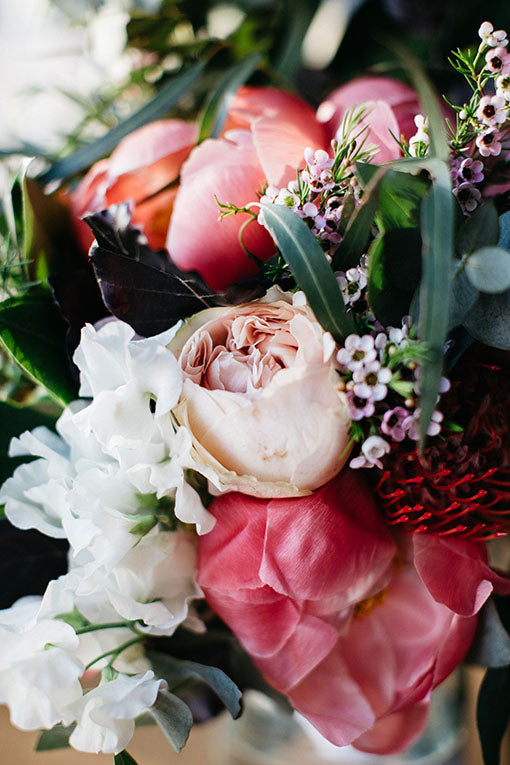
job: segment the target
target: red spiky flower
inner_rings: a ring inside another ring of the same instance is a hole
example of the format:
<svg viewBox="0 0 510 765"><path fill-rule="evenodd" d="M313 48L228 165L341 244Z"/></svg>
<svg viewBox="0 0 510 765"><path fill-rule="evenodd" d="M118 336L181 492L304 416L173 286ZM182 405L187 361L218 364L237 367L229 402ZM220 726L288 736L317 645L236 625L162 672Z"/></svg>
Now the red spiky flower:
<svg viewBox="0 0 510 765"><path fill-rule="evenodd" d="M390 523L409 533L457 534L478 540L494 538L510 532L510 381L508 372L497 367L482 364L463 368L461 378L452 384L452 389L442 398L440 406L446 420L461 426L462 432L444 427L440 435L430 439L420 460L415 443L407 440L395 446L384 460L384 470L376 488Z"/></svg>

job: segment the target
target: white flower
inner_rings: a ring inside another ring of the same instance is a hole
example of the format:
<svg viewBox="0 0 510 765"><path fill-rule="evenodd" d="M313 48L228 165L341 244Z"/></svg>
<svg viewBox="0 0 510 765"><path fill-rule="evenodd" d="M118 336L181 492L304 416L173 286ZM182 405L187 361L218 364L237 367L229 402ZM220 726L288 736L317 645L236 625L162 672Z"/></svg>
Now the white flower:
<svg viewBox="0 0 510 765"><path fill-rule="evenodd" d="M349 465L353 469L378 467L380 469L384 468L380 458L390 451L390 446L388 442L379 436L369 436L364 442L361 447L362 454L352 460Z"/></svg>
<svg viewBox="0 0 510 765"><path fill-rule="evenodd" d="M508 102L510 101L510 74L503 74L498 77L496 81L496 85L497 89L496 92L498 96L504 99Z"/></svg>
<svg viewBox="0 0 510 765"><path fill-rule="evenodd" d="M154 705L160 688L166 688L166 683L162 680L155 679L153 671L149 671L142 675L129 676L120 675L112 681L101 684L84 695L79 703L75 704L72 709L77 720L77 725L70 738L70 744L76 749L87 752L96 753L102 752L116 754L125 749L132 737L135 726L135 718L147 711Z"/></svg>
<svg viewBox="0 0 510 765"><path fill-rule="evenodd" d="M389 383L392 377L392 373L390 369L381 366L378 361L373 361L355 369L353 373L354 389L354 394L359 397L379 401L385 398L387 391L387 383Z"/></svg>
<svg viewBox="0 0 510 765"><path fill-rule="evenodd" d="M421 409L417 408L412 414L403 421L402 426L411 440L418 441L420 437L420 431L419 420L421 413ZM435 410L432 415L431 420L427 429L427 435L432 436L438 435L441 430L441 423L443 419L443 415L440 411Z"/></svg>
<svg viewBox="0 0 510 765"><path fill-rule="evenodd" d="M8 704L12 723L23 730L49 729L59 722L68 725L74 720L67 707L82 697L82 691L79 679L85 669L83 663L71 653L78 647L78 638L72 628L60 620L37 618L41 603L41 598L31 596L17 601L11 608L0 612L0 703Z"/></svg>
<svg viewBox="0 0 510 765"><path fill-rule="evenodd" d="M484 43L489 47L506 46L508 43L508 38L505 30L494 30L494 26L491 22L485 21L480 26L478 33Z"/></svg>
<svg viewBox="0 0 510 765"><path fill-rule="evenodd" d="M504 99L498 95L494 96L483 96L480 101L479 106L476 112L476 115L479 120L490 126L493 126L505 122L507 117L506 110L506 104Z"/></svg>
<svg viewBox="0 0 510 765"><path fill-rule="evenodd" d="M345 340L344 347L337 352L337 362L344 368L353 371L363 366L376 360L377 354L374 345L374 340L372 336L368 335L361 336L355 335L349 335Z"/></svg>
<svg viewBox="0 0 510 765"><path fill-rule="evenodd" d="M352 304L358 300L361 296L362 290L367 286L367 275L365 269L359 267L355 267L348 270L345 274L341 273L336 277L341 290L345 304Z"/></svg>

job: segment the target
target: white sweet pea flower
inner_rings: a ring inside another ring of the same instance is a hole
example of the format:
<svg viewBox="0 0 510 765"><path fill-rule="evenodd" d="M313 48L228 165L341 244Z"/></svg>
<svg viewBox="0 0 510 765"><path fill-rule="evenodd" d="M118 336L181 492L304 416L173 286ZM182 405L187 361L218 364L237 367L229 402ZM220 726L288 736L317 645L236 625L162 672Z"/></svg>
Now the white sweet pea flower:
<svg viewBox="0 0 510 765"><path fill-rule="evenodd" d="M94 753L100 752L117 754L126 748L133 734L135 726L134 719L154 706L160 688L166 688L165 681L156 679L152 671L148 671L144 674L132 676L121 675L109 682L103 683L83 696L79 703L75 704L72 708L78 723L70 738L70 744L77 750Z"/></svg>
<svg viewBox="0 0 510 765"><path fill-rule="evenodd" d="M67 708L83 696L79 679L84 670L84 665L73 653L78 646L78 638L71 626L59 620L38 617L42 598L29 596L18 601L9 609L0 611L0 643L2 647L0 654L0 703L8 704L12 723L23 730L51 729L57 723L68 725L75 719Z"/></svg>

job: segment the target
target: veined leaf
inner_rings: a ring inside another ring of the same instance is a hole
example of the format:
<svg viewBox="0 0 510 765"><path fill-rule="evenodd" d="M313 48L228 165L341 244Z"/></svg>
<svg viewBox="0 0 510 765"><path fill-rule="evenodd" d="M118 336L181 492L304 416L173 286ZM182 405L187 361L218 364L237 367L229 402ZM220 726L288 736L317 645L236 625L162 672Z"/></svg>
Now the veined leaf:
<svg viewBox="0 0 510 765"><path fill-rule="evenodd" d="M235 720L241 712L241 692L235 683L220 668L186 660L180 660L159 652L153 651L149 653L149 658L157 675L167 681L169 688L173 690L183 683L191 679L196 679L200 680L210 687L220 699Z"/></svg>
<svg viewBox="0 0 510 765"><path fill-rule="evenodd" d="M147 104L107 133L70 156L65 157L57 162L47 171L39 176L39 181L44 184L69 177L88 167L94 162L110 153L117 145L122 138L146 124L163 116L186 92L198 78L204 69L206 61L201 60L163 86L155 97Z"/></svg>
<svg viewBox="0 0 510 765"><path fill-rule="evenodd" d="M71 370L68 364L65 345L67 326L51 296L49 291L42 289L35 289L22 296L11 298L0 303L0 342L30 377L43 385L58 403L65 405L77 397L77 386L71 374Z"/></svg>
<svg viewBox="0 0 510 765"><path fill-rule="evenodd" d="M191 711L187 704L177 697L177 696L166 691L159 691L155 704L149 711L154 717L157 723L176 752L180 752L186 743L193 723L193 719Z"/></svg>
<svg viewBox="0 0 510 765"><path fill-rule="evenodd" d="M325 330L330 332L338 342L356 331L352 322L346 313L342 295L333 271L317 241L310 230L297 214L283 206L263 204L263 208L265 220L283 257L288 264L299 286L305 293L317 319Z"/></svg>
<svg viewBox="0 0 510 765"><path fill-rule="evenodd" d="M230 69L221 77L216 87L210 94L202 116L197 143L200 143L207 138L215 138L219 135L227 117L231 99L244 82L253 74L261 60L261 54L256 54L245 59L241 63Z"/></svg>

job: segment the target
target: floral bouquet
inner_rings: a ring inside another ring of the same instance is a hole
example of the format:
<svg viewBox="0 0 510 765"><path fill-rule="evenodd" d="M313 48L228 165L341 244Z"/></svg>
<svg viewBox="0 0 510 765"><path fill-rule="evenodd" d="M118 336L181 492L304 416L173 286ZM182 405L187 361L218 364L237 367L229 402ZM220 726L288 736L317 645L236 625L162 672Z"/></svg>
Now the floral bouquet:
<svg viewBox="0 0 510 765"><path fill-rule="evenodd" d="M396 47L414 87L387 76L360 77L332 91L316 110L282 88L243 84L263 67L260 53L228 70L208 98L199 121L162 117L203 74L205 57L168 81L150 104L91 144L39 171L18 175L4 209L4 299L0 306L0 340L12 359L4 362L3 438L10 457L2 462L2 548L13 572L0 613L0 700L8 706L14 726L42 731L39 748L66 747L113 754L117 765L135 762L126 751L138 720L157 722L177 752L185 745L191 726L225 708L237 718L244 688L258 688L298 711L331 743L377 754L403 752L424 731L431 692L466 658L488 667L479 702L479 729L487 765L495 763L509 715L510 579L489 557L492 541L510 531L510 461L508 355L510 348L510 58L507 33L484 21L477 46L454 52L450 63L467 84L463 101L439 100L415 58Z"/></svg>

